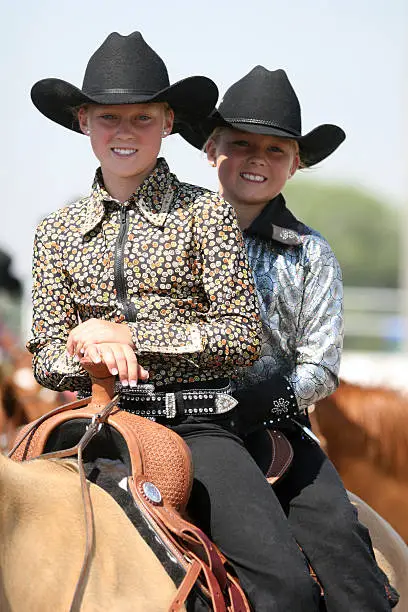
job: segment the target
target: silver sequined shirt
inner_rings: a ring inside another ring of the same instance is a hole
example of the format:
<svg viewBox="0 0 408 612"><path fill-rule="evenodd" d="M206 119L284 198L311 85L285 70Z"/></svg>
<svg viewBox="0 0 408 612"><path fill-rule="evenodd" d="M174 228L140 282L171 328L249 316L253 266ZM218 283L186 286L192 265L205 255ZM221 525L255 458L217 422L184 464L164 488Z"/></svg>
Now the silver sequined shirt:
<svg viewBox="0 0 408 612"><path fill-rule="evenodd" d="M336 389L343 341L343 287L340 267L334 254L326 240L316 231L297 221L286 208L281 195L277 205L280 210L273 214L273 201L269 204L270 210L255 224L254 231L244 234L247 251L257 290L263 326L263 339L260 359L252 366L239 374L239 387L247 387L267 379L273 374L281 374L291 383L299 408L303 410L316 401L330 394ZM281 222L280 226L271 221Z"/></svg>

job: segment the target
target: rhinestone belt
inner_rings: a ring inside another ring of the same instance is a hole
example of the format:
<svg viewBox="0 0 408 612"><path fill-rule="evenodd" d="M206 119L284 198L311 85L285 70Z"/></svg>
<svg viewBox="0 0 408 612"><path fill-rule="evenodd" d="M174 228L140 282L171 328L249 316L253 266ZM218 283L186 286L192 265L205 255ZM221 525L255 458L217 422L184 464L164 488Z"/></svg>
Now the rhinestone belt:
<svg viewBox="0 0 408 612"><path fill-rule="evenodd" d="M219 389L194 389L175 392L157 392L153 384L144 384L131 388L120 388L120 408L138 415L150 418L158 417L171 419L177 416L212 415L217 415L225 413L233 409L239 403L230 395L231 389L230 385Z"/></svg>

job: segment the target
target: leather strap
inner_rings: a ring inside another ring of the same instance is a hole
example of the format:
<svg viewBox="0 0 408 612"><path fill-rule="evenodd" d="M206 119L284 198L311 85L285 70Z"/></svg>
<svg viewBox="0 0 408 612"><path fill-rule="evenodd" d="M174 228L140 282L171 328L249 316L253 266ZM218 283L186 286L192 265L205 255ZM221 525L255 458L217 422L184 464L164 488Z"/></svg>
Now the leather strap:
<svg viewBox="0 0 408 612"><path fill-rule="evenodd" d="M45 414L25 427L24 427L13 448L9 452L7 456L13 459L15 458L13 456L22 444L28 437L32 433L36 431L40 425L55 415L71 410L84 407L90 403L91 403L91 397L80 400L74 401L56 408Z"/></svg>
<svg viewBox="0 0 408 612"><path fill-rule="evenodd" d="M80 608L84 589L86 585L86 580L93 546L94 540L94 528L92 506L89 488L89 483L87 482L82 458L83 451L92 438L96 435L112 410L116 407L117 401L116 395L103 409L100 413L94 415L91 423L77 445L71 448L41 455L42 459L59 459L77 455L82 497L83 503L85 523L85 539L86 537L84 557L79 577L76 584L72 601L70 607L70 612L74 612Z"/></svg>
<svg viewBox="0 0 408 612"><path fill-rule="evenodd" d="M169 612L178 612L182 608L185 603L188 596L196 583L199 576L201 572L201 567L200 563L196 561L192 561L187 571L183 580L178 589L175 597L170 605Z"/></svg>
<svg viewBox="0 0 408 612"><path fill-rule="evenodd" d="M189 550L206 563L217 579L222 589L226 587L227 577L226 572L222 561L215 546L199 528L185 520L171 508L164 499L160 505L153 505L143 495L141 485L146 480L141 476L132 488L132 492L135 497L147 510L154 519L163 525L181 540L185 542Z"/></svg>
<svg viewBox="0 0 408 612"><path fill-rule="evenodd" d="M194 559L199 562L205 581L202 586L203 590L207 590L215 611L227 611L223 592L228 593L230 602L228 608L232 612L250 612L250 607L243 590L239 587L236 579L229 575L224 564L227 560L217 548L199 528L188 522L180 515L164 500L157 505L150 502L143 493L143 486L144 478L140 477L136 480L129 478L128 485L138 506L147 513L160 529L165 531L169 537L187 559Z"/></svg>

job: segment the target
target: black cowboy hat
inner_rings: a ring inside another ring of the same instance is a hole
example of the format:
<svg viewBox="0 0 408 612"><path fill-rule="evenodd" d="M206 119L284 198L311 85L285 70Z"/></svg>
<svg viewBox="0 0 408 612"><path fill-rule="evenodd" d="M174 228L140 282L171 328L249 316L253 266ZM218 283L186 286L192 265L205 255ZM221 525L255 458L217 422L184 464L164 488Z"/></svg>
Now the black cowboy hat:
<svg viewBox="0 0 408 612"><path fill-rule="evenodd" d="M320 125L305 135L301 135L301 111L298 98L284 70L269 71L262 66L256 66L245 76L229 88L219 106L210 116L194 125L183 126L180 132L184 139L197 148L202 149L206 141L216 127L224 126L247 132L257 133L293 139L298 141L301 161L307 166L311 166L321 161L335 151L345 138L345 133L340 127L330 124Z"/></svg>
<svg viewBox="0 0 408 612"><path fill-rule="evenodd" d="M98 104L109 105L154 102L167 102L175 113L175 123L173 133L177 131L183 120L193 124L197 119L208 116L214 108L218 98L218 89L213 81L203 76L189 77L170 85L167 69L163 61L157 54L144 40L140 32L134 32L126 37L115 32L110 34L89 60L83 81L82 90L63 80L51 78L41 80L32 87L31 96L33 102L40 112L53 121L75 131L82 133L73 112L74 108L84 104Z"/></svg>

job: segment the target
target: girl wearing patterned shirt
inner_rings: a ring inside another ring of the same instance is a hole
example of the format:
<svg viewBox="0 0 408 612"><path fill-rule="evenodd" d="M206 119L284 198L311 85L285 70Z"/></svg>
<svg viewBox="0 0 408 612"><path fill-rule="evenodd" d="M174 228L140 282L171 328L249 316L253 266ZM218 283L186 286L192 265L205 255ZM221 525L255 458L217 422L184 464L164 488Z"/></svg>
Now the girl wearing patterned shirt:
<svg viewBox="0 0 408 612"><path fill-rule="evenodd" d="M34 246L33 275L33 328L29 348L37 381L50 388L75 390L84 395L90 392L89 362L106 364L112 374L120 377L121 408L154 418L178 432L184 438L192 453L195 479L188 509L230 560L256 610L272 610L275 586L267 566L254 573L260 550L268 559L276 554L273 518L268 511L274 496L263 475L238 436L223 427L223 415L237 404L230 392L229 378L237 368L251 365L259 355L261 331L257 301L235 212L220 196L202 188L182 183L171 173L164 159L157 159L162 138L189 122L193 123L209 114L216 104L217 88L208 78L192 77L170 86L165 65L137 32L127 36L111 34L88 62L82 90L58 79L45 79L33 85L32 100L39 110L53 121L88 136L100 165L90 195L48 216L37 228ZM312 590L298 609L313 610ZM257 499L269 499L269 504L258 506Z"/></svg>
<svg viewBox="0 0 408 612"><path fill-rule="evenodd" d="M297 220L287 208L281 190L300 166L312 166L330 155L345 138L344 132L335 125L321 125L308 134L301 135L301 113L298 99L284 71L271 71L257 65L252 71L229 88L218 110L192 129L184 128L181 134L197 148L205 147L209 161L218 168L219 193L235 207L242 230L259 297L264 334L260 359L251 367L240 371L234 396L239 402L234 414L235 430L245 439L246 445L261 466L267 458L268 439L265 424L284 430L293 445L294 457L289 473L274 488L275 494L269 513L275 517L277 553L270 570L278 587L276 596L279 610L316 609L299 606L303 586L308 591L310 587L302 575L307 571L296 562L300 554L294 537L313 567L325 591L328 612L373 612L389 610L390 606L385 594L384 581L375 562L368 532L358 521L338 475L330 461L313 439L307 414L308 406L334 391L337 385L343 334L342 280L339 265L329 245L320 234ZM259 556L260 564L268 561Z"/></svg>

